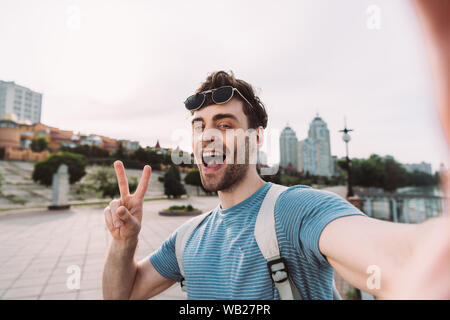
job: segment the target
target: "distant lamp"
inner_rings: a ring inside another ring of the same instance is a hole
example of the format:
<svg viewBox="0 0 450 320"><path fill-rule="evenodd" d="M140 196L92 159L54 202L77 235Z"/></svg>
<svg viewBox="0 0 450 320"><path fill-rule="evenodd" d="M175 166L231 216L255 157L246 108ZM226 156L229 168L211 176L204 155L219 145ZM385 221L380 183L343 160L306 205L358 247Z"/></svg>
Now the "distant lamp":
<svg viewBox="0 0 450 320"><path fill-rule="evenodd" d="M346 143L350 142L351 138L351 137L348 133L344 133L342 137L343 141Z"/></svg>
<svg viewBox="0 0 450 320"><path fill-rule="evenodd" d="M348 179L347 186L348 187L347 192L347 198L350 197L354 196L354 195L351 182L351 162L349 157L348 146L349 141L350 143L351 137L348 133L354 130L352 129L348 129L346 125L346 119L344 129L339 131L339 132L343 132L342 140L346 143L346 167L348 175Z"/></svg>

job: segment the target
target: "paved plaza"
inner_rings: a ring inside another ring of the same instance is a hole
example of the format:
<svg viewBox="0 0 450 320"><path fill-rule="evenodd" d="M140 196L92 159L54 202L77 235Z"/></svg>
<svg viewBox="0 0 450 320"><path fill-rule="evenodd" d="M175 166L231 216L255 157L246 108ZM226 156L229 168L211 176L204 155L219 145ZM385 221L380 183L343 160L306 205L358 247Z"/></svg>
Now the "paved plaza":
<svg viewBox="0 0 450 320"><path fill-rule="evenodd" d="M106 251L111 237L104 223L103 206L75 207L65 211L49 211L42 209L11 213L5 212L0 214L0 300L11 299L102 299L102 273ZM181 224L189 218L160 216L159 211L173 204L191 204L204 212L218 205L218 197L192 197L189 199L145 201L143 220L136 257L139 261L158 248L165 239ZM178 283L153 299L185 299ZM71 289L71 281L76 275L76 269L81 271L80 289Z"/></svg>

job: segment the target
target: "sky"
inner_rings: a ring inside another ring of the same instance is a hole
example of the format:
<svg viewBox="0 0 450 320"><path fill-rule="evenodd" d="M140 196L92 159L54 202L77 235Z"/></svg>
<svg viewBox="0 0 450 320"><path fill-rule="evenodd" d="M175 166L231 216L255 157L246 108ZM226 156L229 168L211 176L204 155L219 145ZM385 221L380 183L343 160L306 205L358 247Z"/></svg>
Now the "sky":
<svg viewBox="0 0 450 320"><path fill-rule="evenodd" d="M48 125L85 134L98 134L120 139L138 140L142 146L153 146L158 138L163 147L177 147L191 152L189 115L182 104L185 98L193 93L210 72L217 70L232 70L236 77L251 83L266 106L269 118L265 148L270 164L279 160L278 135L287 123L295 130L298 139L305 139L310 123L317 113L327 122L330 133L332 155L345 156L345 145L339 132L344 127L344 116L350 129L354 129L349 147L350 156L364 158L372 154L391 155L403 163L430 162L436 171L442 161L448 166L450 157L435 109L434 89L422 32L414 9L408 0L389 0L233 1L63 0L1 0L0 5L0 80L13 81L43 94L42 122Z"/></svg>

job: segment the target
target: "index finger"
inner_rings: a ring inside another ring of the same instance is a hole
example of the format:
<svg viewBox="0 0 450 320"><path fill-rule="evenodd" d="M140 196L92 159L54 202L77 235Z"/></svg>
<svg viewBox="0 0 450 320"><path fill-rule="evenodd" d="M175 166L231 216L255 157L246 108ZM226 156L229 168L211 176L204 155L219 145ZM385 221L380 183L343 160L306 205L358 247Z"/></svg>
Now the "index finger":
<svg viewBox="0 0 450 320"><path fill-rule="evenodd" d="M114 166L118 182L119 189L120 193L122 199L128 195L129 195L129 187L125 172L125 170L122 162L120 161L114 161Z"/></svg>
<svg viewBox="0 0 450 320"><path fill-rule="evenodd" d="M144 198L146 190L147 190L151 174L151 167L147 165L146 165L143 170L141 178L138 186L135 193L138 197L143 198Z"/></svg>

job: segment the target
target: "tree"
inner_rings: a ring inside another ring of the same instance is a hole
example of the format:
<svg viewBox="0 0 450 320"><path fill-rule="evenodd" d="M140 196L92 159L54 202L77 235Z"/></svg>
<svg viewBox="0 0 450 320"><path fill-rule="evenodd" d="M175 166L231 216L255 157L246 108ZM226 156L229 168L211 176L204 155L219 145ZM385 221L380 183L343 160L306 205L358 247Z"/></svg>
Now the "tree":
<svg viewBox="0 0 450 320"><path fill-rule="evenodd" d="M199 195L199 187L201 187L204 191L203 186L201 179L200 173L198 169L191 169L186 175L184 179L184 181L186 184L196 186L197 191L197 195Z"/></svg>
<svg viewBox="0 0 450 320"><path fill-rule="evenodd" d="M381 157L373 153L368 159L359 159L355 158L351 160L352 184L364 187L371 187L380 188L386 191L392 192L401 187L408 186L420 186L437 185L437 178L422 172L409 172L398 162L391 156ZM345 159L338 160L338 164L341 168L346 169Z"/></svg>
<svg viewBox="0 0 450 320"><path fill-rule="evenodd" d="M106 158L110 156L109 151L101 147L93 145L94 146L86 145L79 145L77 146L72 148L72 147L65 146L61 147L61 151L65 151L84 155L85 157L89 159L96 158Z"/></svg>
<svg viewBox="0 0 450 320"><path fill-rule="evenodd" d="M116 151L114 155L115 158L119 160L123 160L127 157L126 156L125 150L123 146L123 142L121 141L119 141L118 145L118 149Z"/></svg>
<svg viewBox="0 0 450 320"><path fill-rule="evenodd" d="M88 188L93 189L97 192L99 192L103 198L108 197L112 199L120 195L120 192L116 175L114 169L110 167L100 167L92 173L88 174L86 178L86 183ZM137 188L138 182L136 177L130 177L128 180L130 193L133 193L136 188Z"/></svg>
<svg viewBox="0 0 450 320"><path fill-rule="evenodd" d="M160 170L161 166L161 164L163 161L163 155L157 154L157 152L156 151L151 149L152 148L143 148L139 147L133 154L132 157L144 164L149 164L152 168L154 170Z"/></svg>
<svg viewBox="0 0 450 320"><path fill-rule="evenodd" d="M388 156L384 158L384 165L383 188L384 190L392 192L401 187L406 185L406 179L407 173L406 169L399 164L393 157Z"/></svg>
<svg viewBox="0 0 450 320"><path fill-rule="evenodd" d="M48 147L48 142L45 137L39 137L37 138L32 140L31 144L30 146L32 151L37 152L41 152L47 149Z"/></svg>
<svg viewBox="0 0 450 320"><path fill-rule="evenodd" d="M181 182L180 174L178 169L176 165L172 165L166 172L164 176L164 193L170 198L172 195L174 198L178 198L182 195L187 193L184 187Z"/></svg>
<svg viewBox="0 0 450 320"><path fill-rule="evenodd" d="M52 154L46 159L42 161L37 162L34 166L32 177L33 180L38 183L49 186L52 184L53 174L57 172L58 169L61 164L66 164L68 167L69 179L70 185L80 180L85 174L86 160L84 156L77 154L66 152L59 152L61 153Z"/></svg>

